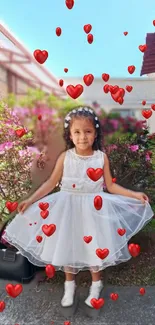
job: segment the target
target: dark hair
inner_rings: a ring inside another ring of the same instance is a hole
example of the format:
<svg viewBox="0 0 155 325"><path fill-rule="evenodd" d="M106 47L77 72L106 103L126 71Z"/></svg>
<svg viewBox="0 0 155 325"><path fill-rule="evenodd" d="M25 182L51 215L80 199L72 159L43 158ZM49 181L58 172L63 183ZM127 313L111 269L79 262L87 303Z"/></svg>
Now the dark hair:
<svg viewBox="0 0 155 325"><path fill-rule="evenodd" d="M74 120L74 119L82 117L84 118L88 118L92 123L93 124L96 131L97 135L94 141L92 148L94 150L103 150L103 134L101 126L99 119L97 120L96 121L95 117L98 117L92 108L88 106L77 106L70 112L67 115L64 122L68 123L68 127L66 129L64 126L64 130L63 137L66 143L66 150L76 147L70 138L70 128ZM65 120L68 115L72 118L71 119L70 121ZM83 110L80 111L77 109L82 108L83 108ZM96 128L96 124L100 125L98 126L100 127ZM85 107L88 110L84 110ZM89 110L89 108L92 112L92 114ZM75 111L77 112L74 112Z"/></svg>

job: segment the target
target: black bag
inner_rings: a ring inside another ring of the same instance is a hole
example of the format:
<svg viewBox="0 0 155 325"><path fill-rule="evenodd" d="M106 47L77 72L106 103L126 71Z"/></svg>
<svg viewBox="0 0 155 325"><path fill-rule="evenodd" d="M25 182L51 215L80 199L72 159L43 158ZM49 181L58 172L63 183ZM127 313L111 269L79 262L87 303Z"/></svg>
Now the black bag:
<svg viewBox="0 0 155 325"><path fill-rule="evenodd" d="M14 247L13 246L9 247L5 246L5 244L0 243L0 279L11 280L17 281L23 283L27 283L31 281L34 277L34 276L38 269L39 268L29 262L27 258L20 254L18 250ZM1 242L2 235L9 221L7 221L2 228L0 232L0 240Z"/></svg>

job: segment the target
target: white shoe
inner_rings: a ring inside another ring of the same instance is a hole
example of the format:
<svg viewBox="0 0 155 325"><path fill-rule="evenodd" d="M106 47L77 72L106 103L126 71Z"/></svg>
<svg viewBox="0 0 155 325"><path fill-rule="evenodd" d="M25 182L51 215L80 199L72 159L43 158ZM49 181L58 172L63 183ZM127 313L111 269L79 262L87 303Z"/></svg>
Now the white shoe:
<svg viewBox="0 0 155 325"><path fill-rule="evenodd" d="M103 285L101 280L94 282L93 281L89 291L89 295L85 301L85 302L88 306L93 308L92 304L91 303L91 299L96 298L94 299L99 299L102 288L103 290Z"/></svg>
<svg viewBox="0 0 155 325"><path fill-rule="evenodd" d="M73 305L74 301L74 297L76 286L74 279L73 281L65 281L64 286L64 295L61 301L61 305L64 307L68 307Z"/></svg>

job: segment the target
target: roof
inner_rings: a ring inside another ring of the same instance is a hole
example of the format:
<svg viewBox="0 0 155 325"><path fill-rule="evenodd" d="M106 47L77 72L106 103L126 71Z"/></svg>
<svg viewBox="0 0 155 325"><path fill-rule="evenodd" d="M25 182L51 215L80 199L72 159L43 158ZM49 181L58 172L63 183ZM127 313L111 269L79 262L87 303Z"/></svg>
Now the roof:
<svg viewBox="0 0 155 325"><path fill-rule="evenodd" d="M155 71L155 33L148 33L146 36L146 41L147 49L144 53L143 57L143 61L142 65L141 74L140 74L141 76L147 74L154 73Z"/></svg>
<svg viewBox="0 0 155 325"><path fill-rule="evenodd" d="M29 82L32 86L39 87L44 91L48 93L52 93L59 97L66 97L66 92L64 87L59 87L58 79L54 76L42 65L37 62L34 57L32 53L28 51L22 43L9 29L4 23L0 21L0 65L15 73L15 74Z"/></svg>

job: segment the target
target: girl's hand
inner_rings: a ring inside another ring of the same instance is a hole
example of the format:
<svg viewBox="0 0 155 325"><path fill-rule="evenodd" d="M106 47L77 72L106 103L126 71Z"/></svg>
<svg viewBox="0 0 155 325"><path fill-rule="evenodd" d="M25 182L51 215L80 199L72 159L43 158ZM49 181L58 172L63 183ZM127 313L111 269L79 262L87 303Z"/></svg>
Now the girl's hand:
<svg viewBox="0 0 155 325"><path fill-rule="evenodd" d="M134 198L141 200L141 201L144 205L146 202L149 202L149 198L148 197L145 193L139 192L134 192L135 194L134 193Z"/></svg>
<svg viewBox="0 0 155 325"><path fill-rule="evenodd" d="M25 200L21 202L20 203L18 206L17 210L18 212L23 214L25 211L32 203L28 198L27 200Z"/></svg>

